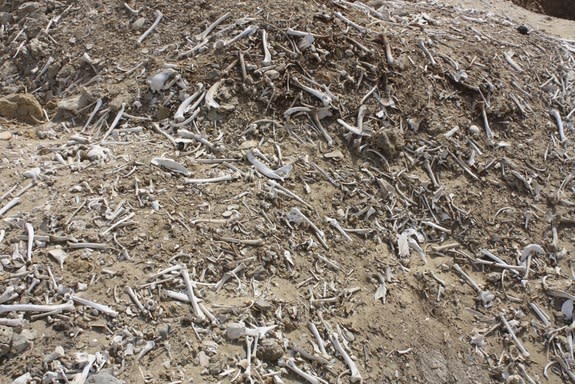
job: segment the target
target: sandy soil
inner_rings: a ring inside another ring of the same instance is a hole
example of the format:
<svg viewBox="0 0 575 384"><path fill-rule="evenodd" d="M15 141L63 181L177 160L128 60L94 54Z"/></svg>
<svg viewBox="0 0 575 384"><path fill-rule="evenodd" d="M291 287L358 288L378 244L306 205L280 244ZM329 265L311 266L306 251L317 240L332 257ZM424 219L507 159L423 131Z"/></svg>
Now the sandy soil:
<svg viewBox="0 0 575 384"><path fill-rule="evenodd" d="M0 320L0 335L0 382L83 382L83 370L89 382L162 383L340 383L564 383L573 373L572 322L565 313L574 296L572 264L575 247L574 117L575 93L575 45L541 32L556 25L507 3L495 11L490 2L458 2L458 6L396 1L373 3L376 10L333 1L241 2L232 9L220 2L133 1L128 4L107 0L99 2L0 2L2 33L0 124ZM74 309L51 313L25 312L9 305L70 303ZM183 124L175 115L183 100L199 91L196 116ZM158 16L162 12L160 23L140 44L138 40ZM228 12L228 16L204 39L203 30ZM272 60L264 64L264 29ZM27 109L36 117L26 123L18 111ZM538 30L520 33L518 24L528 23ZM315 377L304 379L290 364ZM351 376L350 358L360 373ZM560 134L554 113L564 125ZM107 307L95 308L81 298ZM481 6L491 13L468 10ZM245 30L253 34L235 40Z"/></svg>

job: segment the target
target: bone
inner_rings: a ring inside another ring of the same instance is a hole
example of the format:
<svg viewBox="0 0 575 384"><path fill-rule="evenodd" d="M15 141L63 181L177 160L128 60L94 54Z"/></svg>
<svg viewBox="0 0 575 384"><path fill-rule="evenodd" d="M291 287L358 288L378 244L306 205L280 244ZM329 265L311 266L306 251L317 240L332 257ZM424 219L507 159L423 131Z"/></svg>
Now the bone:
<svg viewBox="0 0 575 384"><path fill-rule="evenodd" d="M223 22L230 17L231 13L227 12L211 24L201 33L195 36L195 40L198 41L204 41L215 28Z"/></svg>
<svg viewBox="0 0 575 384"><path fill-rule="evenodd" d="M222 176L210 178L184 178L183 182L185 183L183 184L201 184L216 183L235 180L242 177L241 176L238 172L234 174L224 175Z"/></svg>
<svg viewBox="0 0 575 384"><path fill-rule="evenodd" d="M327 131L323 126L320 119L318 110L314 109L309 114L312 120L328 144L329 147L331 147L335 144L332 138Z"/></svg>
<svg viewBox="0 0 575 384"><path fill-rule="evenodd" d="M372 135L365 133L359 128L351 125L347 123L343 120L341 119L337 119L338 124L339 124L350 132L358 136L362 136L369 137Z"/></svg>
<svg viewBox="0 0 575 384"><path fill-rule="evenodd" d="M515 71L520 72L522 72L523 69L522 68L513 58L513 52L509 51L508 51L504 53L504 55L505 59Z"/></svg>
<svg viewBox="0 0 575 384"><path fill-rule="evenodd" d="M484 307L488 308L492 306L495 298L493 294L486 290L482 290L480 286L467 274L464 272L458 264L453 264L453 268L467 284L471 286L478 294L478 298L482 303Z"/></svg>
<svg viewBox="0 0 575 384"><path fill-rule="evenodd" d="M183 175L187 177L192 175L191 171L181 164L171 159L167 158L154 158L151 160L151 164L161 168L163 168L179 174Z"/></svg>
<svg viewBox="0 0 575 384"><path fill-rule="evenodd" d="M237 280L237 274L245 268L245 264L241 263L239 265L235 267L232 271L226 272L224 274L218 283L216 283L215 288L216 292L220 290L224 285L224 284L232 278L236 278Z"/></svg>
<svg viewBox="0 0 575 384"><path fill-rule="evenodd" d="M139 14L140 10L133 9L129 4L125 3L123 3L124 6L132 15L137 16Z"/></svg>
<svg viewBox="0 0 575 384"><path fill-rule="evenodd" d="M345 23L359 31L361 33L366 33L370 30L352 21L347 18L340 12L335 12L334 15L339 19Z"/></svg>
<svg viewBox="0 0 575 384"><path fill-rule="evenodd" d="M179 106L174 116L174 120L179 123L183 122L185 119L184 115L191 103L198 99L198 106L205 94L204 91L204 85L200 82L199 88L195 93L185 99ZM192 107L191 109L193 110L196 108Z"/></svg>
<svg viewBox="0 0 575 384"><path fill-rule="evenodd" d="M153 349L155 348L155 342L152 340L148 341L147 340L146 344L138 354L136 357L136 361L138 361L140 360L148 353Z"/></svg>
<svg viewBox="0 0 575 384"><path fill-rule="evenodd" d="M199 302L197 298L194 293L193 286L190 280L188 271L186 266L182 265L181 268L181 275L184 281L185 286L187 295L192 306L193 311L195 316L201 320L205 320L206 316L203 312L199 306Z"/></svg>
<svg viewBox="0 0 575 384"><path fill-rule="evenodd" d="M432 66L436 66L437 64L437 63L432 54L426 46L423 40L420 40L419 42L419 46L424 52L429 59L431 63Z"/></svg>
<svg viewBox="0 0 575 384"><path fill-rule="evenodd" d="M530 244L525 247L521 253L520 258L520 262L522 263L529 257L536 255L542 256L545 255L545 251L540 245L536 244Z"/></svg>
<svg viewBox="0 0 575 384"><path fill-rule="evenodd" d="M100 304L84 298L80 297L76 295L71 295L71 299L76 302L80 304L94 309L111 317L116 317L120 314L119 313L108 306L106 305Z"/></svg>
<svg viewBox="0 0 575 384"><path fill-rule="evenodd" d="M125 109L126 104L122 103L121 107L112 123L101 139L102 142L110 135L113 130L117 125L122 117Z"/></svg>
<svg viewBox="0 0 575 384"><path fill-rule="evenodd" d="M158 11L157 9L154 13L155 17L155 20L148 30L147 30L137 39L137 43L140 44L148 37L148 35L152 33L156 28L160 22L163 16L162 12Z"/></svg>
<svg viewBox="0 0 575 384"><path fill-rule="evenodd" d="M87 359L83 361L86 364L83 368L82 372L76 375L71 383L72 384L83 384L85 383L92 368L92 367L96 361L96 356L91 354L87 354Z"/></svg>
<svg viewBox="0 0 575 384"><path fill-rule="evenodd" d="M105 230L100 234L105 235L128 221L136 215L134 214L136 213L132 212L131 213L125 216L125 217L120 220L119 220Z"/></svg>
<svg viewBox="0 0 575 384"><path fill-rule="evenodd" d="M323 92L305 85L300 82L297 77L292 77L291 80L297 87L301 89L310 94L318 99L322 102L325 107L329 106L333 100L332 99L329 95Z"/></svg>
<svg viewBox="0 0 575 384"><path fill-rule="evenodd" d="M205 96L205 105L209 108L213 109L217 109L221 107L220 104L215 101L215 97L219 88L223 82L223 80L219 80L210 87L207 92Z"/></svg>
<svg viewBox="0 0 575 384"><path fill-rule="evenodd" d="M308 327L312 333L316 341L316 343L320 351L324 358L328 359L330 357L325 348L325 342L322 337L321 337L317 328L314 323L310 322L308 322Z"/></svg>
<svg viewBox="0 0 575 384"><path fill-rule="evenodd" d="M328 384L328 382L318 377L308 373L296 366L294 358L290 358L286 359L282 359L277 363L281 366L287 367L310 384Z"/></svg>
<svg viewBox="0 0 575 384"><path fill-rule="evenodd" d="M511 326L505 317L504 313L500 313L500 318L504 326L508 332L516 346L521 353L525 358L529 358L530 355L516 335Z"/></svg>
<svg viewBox="0 0 575 384"><path fill-rule="evenodd" d="M358 369L356 364L346 351L339 341L339 335L335 332L330 335L330 340L334 348L343 359L346 364L350 370L350 381L353 383L362 382L363 379Z"/></svg>
<svg viewBox="0 0 575 384"><path fill-rule="evenodd" d="M310 209L314 208L308 203L300 197L294 193L273 180L268 180L268 184L272 189L276 189L282 192L288 196L299 202L304 205Z"/></svg>
<svg viewBox="0 0 575 384"><path fill-rule="evenodd" d="M486 136L488 144L492 145L493 143L493 137L494 139L493 133L490 128L489 122L487 116L485 105L481 105L482 110L481 111L483 119Z"/></svg>
<svg viewBox="0 0 575 384"><path fill-rule="evenodd" d="M126 286L124 290L126 293L138 308L140 312L147 312L145 308L138 298L136 294L132 288L128 286Z"/></svg>
<svg viewBox="0 0 575 384"><path fill-rule="evenodd" d="M24 319L16 318L15 319L9 318L0 318L0 326L2 326L18 328L26 326L28 323L28 321Z"/></svg>
<svg viewBox="0 0 575 384"><path fill-rule="evenodd" d="M91 123L93 119L101 107L103 103L101 98L97 98L99 99L97 100L93 110L89 116L83 127L81 132L85 132Z"/></svg>
<svg viewBox="0 0 575 384"><path fill-rule="evenodd" d="M17 205L21 202L20 198L16 197L15 197L7 203L4 207L0 208L0 217L2 216L12 208Z"/></svg>
<svg viewBox="0 0 575 384"><path fill-rule="evenodd" d="M315 224L296 207L294 207L287 213L287 220L291 222L299 223L305 223L311 227L315 232L320 243L327 249L329 248L326 242L324 232L319 229Z"/></svg>
<svg viewBox="0 0 575 384"><path fill-rule="evenodd" d="M75 307L74 306L73 302L69 301L69 302L62 304L45 304L47 305L39 304L4 304L0 305L0 313L15 312L36 312L73 311Z"/></svg>
<svg viewBox="0 0 575 384"><path fill-rule="evenodd" d="M337 231L341 233L344 238L348 241L353 241L353 239L349 236L345 230L339 223L337 220L326 216L325 218L328 223L334 227Z"/></svg>
<svg viewBox="0 0 575 384"><path fill-rule="evenodd" d="M243 31L231 39L223 43L223 46L229 46L242 39L250 36L256 32L257 32L258 28L257 26L251 25L247 27L243 30Z"/></svg>
<svg viewBox="0 0 575 384"><path fill-rule="evenodd" d="M169 83L169 79L177 74L176 70L172 68L166 68L161 71L156 73L147 80L148 83L152 92L155 93L165 89Z"/></svg>
<svg viewBox="0 0 575 384"><path fill-rule="evenodd" d="M267 31L264 29L262 29L262 42L264 53L264 58L262 62L263 66L268 66L272 64L272 59L270 51L268 46L267 35Z"/></svg>
<svg viewBox="0 0 575 384"><path fill-rule="evenodd" d="M33 224L27 223L25 225L27 232L28 236L27 249L27 259L28 263L32 263L32 250L34 242L34 229L32 225Z"/></svg>
<svg viewBox="0 0 575 384"><path fill-rule="evenodd" d="M261 162L257 159L252 151L248 151L246 155L248 160L255 168L259 173L269 178L282 181L288 176L291 171L293 167L289 165L281 167L276 170L273 170L266 165Z"/></svg>
<svg viewBox="0 0 575 384"><path fill-rule="evenodd" d="M73 249L95 249L104 250L110 248L111 248L108 244L102 243L97 243L83 242L73 243L69 242L67 246Z"/></svg>
<svg viewBox="0 0 575 384"><path fill-rule="evenodd" d="M558 128L561 143L566 143L567 139L565 135L563 122L561 118L561 116L558 110L554 108L549 110L549 112L551 116L555 119L556 124Z"/></svg>
<svg viewBox="0 0 575 384"><path fill-rule="evenodd" d="M546 314L536 303L532 302L533 303L529 303L530 308L531 308L546 327L551 325L551 321L549 315Z"/></svg>

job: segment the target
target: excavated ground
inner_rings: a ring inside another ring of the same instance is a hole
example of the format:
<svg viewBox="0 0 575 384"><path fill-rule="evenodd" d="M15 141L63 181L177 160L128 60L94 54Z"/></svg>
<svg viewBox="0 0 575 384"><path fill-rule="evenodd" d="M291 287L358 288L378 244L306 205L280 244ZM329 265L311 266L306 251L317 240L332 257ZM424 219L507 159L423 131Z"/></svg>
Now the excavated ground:
<svg viewBox="0 0 575 384"><path fill-rule="evenodd" d="M575 238L575 45L504 17L432 3L392 1L353 2L339 1L245 1L232 6L220 1L0 1L2 49L0 63L0 382L91 383L239 383L349 383L552 383L575 382L572 320ZM184 110L184 123L174 117L183 100L195 93L196 110ZM56 305L74 303L58 311L24 310L26 304ZM161 14L157 27L139 44L138 40ZM222 22L202 36L208 26L223 16Z"/></svg>

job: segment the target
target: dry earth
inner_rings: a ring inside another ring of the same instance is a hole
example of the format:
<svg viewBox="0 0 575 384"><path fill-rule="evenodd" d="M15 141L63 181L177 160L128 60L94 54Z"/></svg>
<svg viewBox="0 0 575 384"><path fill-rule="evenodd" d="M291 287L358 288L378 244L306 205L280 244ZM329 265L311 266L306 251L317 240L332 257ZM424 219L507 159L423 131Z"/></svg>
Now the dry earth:
<svg viewBox="0 0 575 384"><path fill-rule="evenodd" d="M0 198L0 383L117 383L282 383L501 383L575 383L572 317L575 239L575 129L575 45L499 15L447 5L396 1L363 3L342 1L242 2L230 7L214 1L133 1L128 3L105 1L2 1L1 5ZM183 100L197 92L199 103L180 125L174 115ZM69 304L63 311L22 311L24 304ZM136 42L159 15L159 25L140 43ZM200 36L213 21L229 15L206 36ZM272 61L264 64L264 30ZM348 359L359 371L351 375ZM293 363L309 376L294 372ZM252 34L235 39L244 30Z"/></svg>

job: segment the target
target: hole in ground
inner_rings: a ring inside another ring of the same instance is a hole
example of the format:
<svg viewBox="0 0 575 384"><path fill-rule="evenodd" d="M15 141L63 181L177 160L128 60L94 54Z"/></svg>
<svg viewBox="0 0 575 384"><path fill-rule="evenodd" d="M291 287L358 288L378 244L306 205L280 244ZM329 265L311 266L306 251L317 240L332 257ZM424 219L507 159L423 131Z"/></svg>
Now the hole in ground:
<svg viewBox="0 0 575 384"><path fill-rule="evenodd" d="M512 2L531 11L564 19L575 20L575 0L512 0Z"/></svg>

